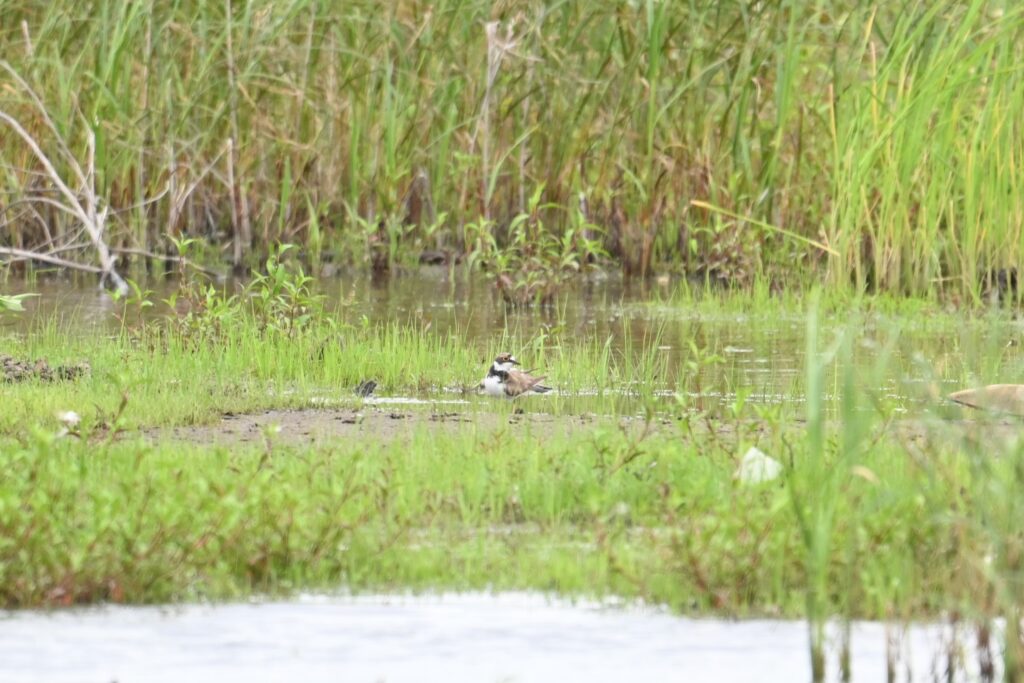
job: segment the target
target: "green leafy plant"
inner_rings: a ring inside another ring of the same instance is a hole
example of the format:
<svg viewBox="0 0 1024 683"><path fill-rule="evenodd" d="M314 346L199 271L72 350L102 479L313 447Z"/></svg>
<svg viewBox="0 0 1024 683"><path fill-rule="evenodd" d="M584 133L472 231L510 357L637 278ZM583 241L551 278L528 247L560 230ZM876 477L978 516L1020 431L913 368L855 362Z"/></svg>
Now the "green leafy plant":
<svg viewBox="0 0 1024 683"><path fill-rule="evenodd" d="M279 332L291 336L312 324L323 320L323 295L315 294L312 288L315 279L305 273L301 266L293 269L281 259L294 245L286 244L281 246L265 261L266 273L257 275L245 288L245 295L251 307L251 312L261 329Z"/></svg>
<svg viewBox="0 0 1024 683"><path fill-rule="evenodd" d="M153 306L151 299L154 290L142 288L137 282L132 279L127 279L126 282L128 289L123 295L120 291L114 291L110 294L115 301L119 301L123 303L123 307L121 312L118 316L123 326L127 324L129 310L133 310L136 319L141 320L145 311Z"/></svg>
<svg viewBox="0 0 1024 683"><path fill-rule="evenodd" d="M17 295L0 295L0 312L6 311L11 312L21 312L25 311L23 303L26 299L38 296L36 293L25 293Z"/></svg>
<svg viewBox="0 0 1024 683"><path fill-rule="evenodd" d="M507 228L508 242L502 246L495 236L495 224L484 219L466 226L467 243L474 245L469 262L481 266L506 303L518 306L550 305L565 285L592 262L605 254L594 237L598 228L589 224L579 212L575 212L571 225L559 233L546 227L542 215L558 207L540 202L544 186L539 186L529 200L529 210L514 217Z"/></svg>

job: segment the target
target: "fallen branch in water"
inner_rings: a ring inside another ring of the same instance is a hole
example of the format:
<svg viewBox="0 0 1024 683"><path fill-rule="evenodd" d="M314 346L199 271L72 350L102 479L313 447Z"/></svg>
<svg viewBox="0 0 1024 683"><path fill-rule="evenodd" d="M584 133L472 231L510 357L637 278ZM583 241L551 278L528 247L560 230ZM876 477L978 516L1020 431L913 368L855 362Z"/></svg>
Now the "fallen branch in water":
<svg viewBox="0 0 1024 683"><path fill-rule="evenodd" d="M103 273L102 269L94 265L74 262L46 253L39 253L31 251L14 248L0 247L0 255L5 255L13 257L8 263L14 261L38 261L70 269L79 270L94 273Z"/></svg>

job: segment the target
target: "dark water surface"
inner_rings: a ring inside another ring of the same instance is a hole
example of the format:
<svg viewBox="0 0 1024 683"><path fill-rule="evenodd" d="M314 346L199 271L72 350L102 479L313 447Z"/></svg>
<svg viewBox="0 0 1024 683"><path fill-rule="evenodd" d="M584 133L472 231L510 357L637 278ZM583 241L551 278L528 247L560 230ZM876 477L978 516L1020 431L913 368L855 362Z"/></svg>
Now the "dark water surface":
<svg viewBox="0 0 1024 683"><path fill-rule="evenodd" d="M304 683L438 681L456 682L541 681L686 681L690 683L792 683L810 680L807 626L797 621L695 619L676 617L655 609L548 600L540 595L509 593L417 596L301 597L292 601L170 607L107 607L53 611L0 612L0 680L33 683L137 683L173 682L204 683L300 681ZM948 627L916 625L903 634L894 650L899 681L976 680L976 665L968 634L960 634L962 664L950 679L945 676L952 630ZM865 622L852 625L852 681L886 681L887 638L896 634L879 623ZM828 680L838 680L838 655L833 637L828 657Z"/></svg>

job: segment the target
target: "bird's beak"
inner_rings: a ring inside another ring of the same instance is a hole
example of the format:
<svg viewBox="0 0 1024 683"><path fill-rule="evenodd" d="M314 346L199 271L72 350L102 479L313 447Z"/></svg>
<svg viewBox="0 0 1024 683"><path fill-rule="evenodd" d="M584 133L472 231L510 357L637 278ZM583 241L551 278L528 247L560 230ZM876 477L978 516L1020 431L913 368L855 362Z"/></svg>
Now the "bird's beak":
<svg viewBox="0 0 1024 683"><path fill-rule="evenodd" d="M511 357L508 361L514 365L519 365L520 363L513 357Z"/></svg>

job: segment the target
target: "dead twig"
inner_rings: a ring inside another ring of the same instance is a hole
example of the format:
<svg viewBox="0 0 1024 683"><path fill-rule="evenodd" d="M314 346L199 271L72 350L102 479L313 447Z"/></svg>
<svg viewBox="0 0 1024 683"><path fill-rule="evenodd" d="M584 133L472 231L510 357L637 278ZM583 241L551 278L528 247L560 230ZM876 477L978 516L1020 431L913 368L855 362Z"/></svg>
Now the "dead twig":
<svg viewBox="0 0 1024 683"><path fill-rule="evenodd" d="M29 149L43 168L48 179L56 188L64 201L58 201L47 198L47 202L74 217L84 228L97 254L101 287L109 280L118 292L123 294L128 292L128 285L115 269L114 259L104 239L104 234L109 207L103 205L95 189L95 134L90 130L87 137L88 147L86 170L70 151L47 112L42 102L29 85L6 61L0 61L0 65L29 96L46 125L53 134L59 151L78 182L78 191L73 190L56 169L53 162L37 141L15 117L0 110L0 122L7 124ZM54 257L33 252L27 252L36 260L53 262ZM64 267L74 267L71 262L65 262Z"/></svg>
<svg viewBox="0 0 1024 683"><path fill-rule="evenodd" d="M102 268L89 264L84 264L57 257L51 254L34 252L16 248L0 247L0 255L12 256L16 260L27 260L38 261L70 269L102 274Z"/></svg>

